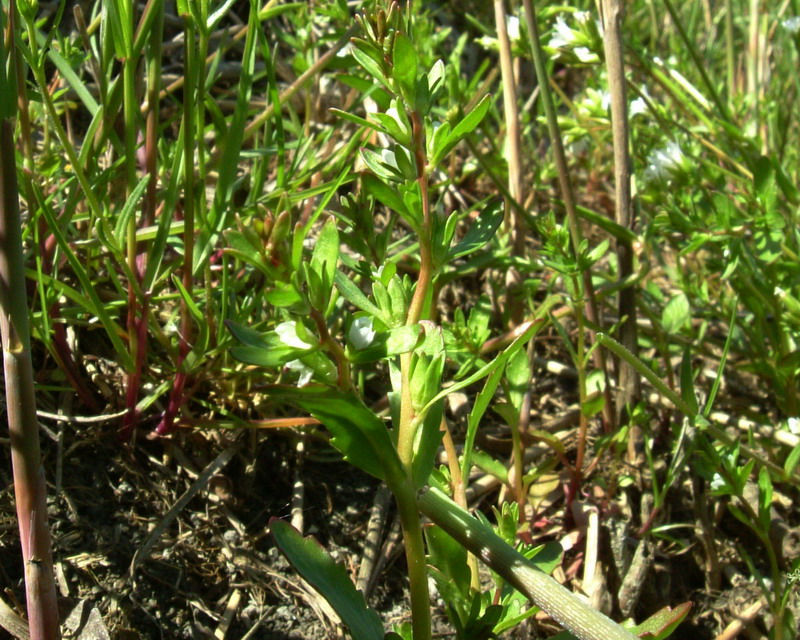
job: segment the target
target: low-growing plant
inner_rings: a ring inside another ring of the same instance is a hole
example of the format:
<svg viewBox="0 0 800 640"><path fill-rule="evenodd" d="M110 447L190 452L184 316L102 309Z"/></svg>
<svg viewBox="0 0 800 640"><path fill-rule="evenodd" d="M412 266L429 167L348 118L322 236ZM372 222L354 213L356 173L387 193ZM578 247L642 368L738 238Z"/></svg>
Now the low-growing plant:
<svg viewBox="0 0 800 640"><path fill-rule="evenodd" d="M776 495L797 490L797 339L800 311L797 167L798 3L696 3L599 1L496 3L294 2L180 2L107 0L48 13L33 0L4 2L0 93L4 221L3 336L7 362L33 354L42 364L38 392L73 392L91 414L124 410L118 433L126 444L142 431L180 441L188 428L253 428L279 425L322 435L349 464L385 484L394 496L406 554L412 620L388 632L340 564L281 519L270 523L274 540L300 575L328 600L354 638L430 638L435 594L456 637L471 640L504 634L542 610L566 629L558 638L667 638L688 614L690 602L666 607L640 624L616 624L547 576L570 557L569 576L595 563L538 536L552 517L532 507L539 482L557 484L565 529L583 532L584 502L590 501L608 526L624 496L653 502L618 538L646 547L690 549L689 522L670 511L688 489L700 523L711 501L724 501L720 527L740 523L755 543L737 547L741 567L762 589L770 637L784 640L795 626L797 560L785 556L773 533ZM45 577L44 482L39 470L32 384L11 367L5 373L10 406L27 405L26 423L9 412L25 573ZM477 467L503 488L496 507L469 515L468 494ZM531 420L553 404L545 385L558 389L558 409L576 435L569 445ZM766 391L747 410L732 402L724 386L738 376ZM501 457L481 448L491 423L509 435ZM715 566L717 545L705 524L703 554ZM612 612L635 606L606 586ZM30 610L31 634L55 621ZM526 454L536 444L550 452L530 468ZM24 293L30 294L31 349L26 341ZM458 418L447 403L463 395L467 401ZM15 218L16 177L23 206L22 223ZM21 454L29 473L17 476Z"/></svg>

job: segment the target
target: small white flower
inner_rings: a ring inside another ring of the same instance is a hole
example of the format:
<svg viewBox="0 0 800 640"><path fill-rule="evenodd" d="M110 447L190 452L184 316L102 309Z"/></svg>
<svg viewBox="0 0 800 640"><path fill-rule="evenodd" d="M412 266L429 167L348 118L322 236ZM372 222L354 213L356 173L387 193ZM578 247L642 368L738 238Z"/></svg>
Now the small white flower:
<svg viewBox="0 0 800 640"><path fill-rule="evenodd" d="M677 143L671 141L663 148L653 151L648 158L648 166L646 170L646 178L651 181L667 179L670 175L679 169L683 161L684 155Z"/></svg>
<svg viewBox="0 0 800 640"><path fill-rule="evenodd" d="M630 105L629 112L631 118L635 117L635 116L647 113L647 105L643 98L640 97L633 100Z"/></svg>
<svg viewBox="0 0 800 640"><path fill-rule="evenodd" d="M275 330L281 341L287 346L299 349L309 349L313 347L313 345L307 343L298 336L297 332L296 321L287 321L278 325Z"/></svg>
<svg viewBox="0 0 800 640"><path fill-rule="evenodd" d="M790 417L787 421L787 425L791 433L795 435L800 435L800 418L794 417Z"/></svg>
<svg viewBox="0 0 800 640"><path fill-rule="evenodd" d="M778 286L777 285L774 289L774 296L778 298L783 298L786 294L785 290Z"/></svg>
<svg viewBox="0 0 800 640"><path fill-rule="evenodd" d="M301 387L307 384L311 379L314 372L311 368L306 365L299 359L295 359L286 363L286 368L294 372L299 373L299 377L296 386Z"/></svg>
<svg viewBox="0 0 800 640"><path fill-rule="evenodd" d="M351 42L347 42L338 52L337 50L336 56L342 58L352 54L353 46Z"/></svg>
<svg viewBox="0 0 800 640"><path fill-rule="evenodd" d="M506 26L508 38L512 41L519 40L520 36L520 22L518 17L511 15L506 15Z"/></svg>
<svg viewBox="0 0 800 640"><path fill-rule="evenodd" d="M567 24L562 16L558 16L554 28L554 33L548 44L549 47L556 49L569 46L575 41L575 35L572 30Z"/></svg>
<svg viewBox="0 0 800 640"><path fill-rule="evenodd" d="M362 316L355 319L351 325L348 336L351 343L358 350L363 349L370 345L373 341L376 333L373 327L372 317L367 316Z"/></svg>
<svg viewBox="0 0 800 640"><path fill-rule="evenodd" d="M787 30L790 34L795 35L800 31L800 16L794 16L783 20L782 24L783 28Z"/></svg>
<svg viewBox="0 0 800 640"><path fill-rule="evenodd" d="M573 16L579 24L583 25L587 23L592 15L587 11L580 11L573 13Z"/></svg>
<svg viewBox="0 0 800 640"><path fill-rule="evenodd" d="M586 47L575 47L573 51L575 55L579 61L586 64L592 63L598 61L598 57L593 53Z"/></svg>
<svg viewBox="0 0 800 640"><path fill-rule="evenodd" d="M719 473L715 473L712 479L710 487L712 491L718 491L722 489L726 486L726 482Z"/></svg>

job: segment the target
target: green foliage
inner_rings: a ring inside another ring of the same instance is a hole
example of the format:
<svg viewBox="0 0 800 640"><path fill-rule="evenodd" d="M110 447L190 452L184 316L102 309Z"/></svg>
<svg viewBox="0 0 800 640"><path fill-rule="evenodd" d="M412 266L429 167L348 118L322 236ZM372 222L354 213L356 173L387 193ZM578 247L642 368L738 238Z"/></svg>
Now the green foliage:
<svg viewBox="0 0 800 640"><path fill-rule="evenodd" d="M149 420L160 406L189 424L202 412L210 423L274 418L288 405L317 418L346 462L388 483L397 498L412 567L425 550L414 495L427 484L465 491L475 466L512 485L519 458L526 483L546 470L564 470L571 481L563 509L592 482L609 490L601 505L611 509L620 489L607 470L625 467L629 437L644 456L642 488L654 497L655 513L645 535L667 535L670 503L689 472L703 479L699 490L728 504L724 522L743 523L760 542L741 567L766 585L774 637L789 633L788 588L770 530L772 501L796 487L800 446L773 433L792 430L800 411L800 235L798 221L798 37L795 1L732 16L729 35L723 28L728 4L627 2L623 30L630 139L634 224L613 220L615 167L606 52L593 3L543 6L531 31L522 16L507 16L512 54L517 60L519 123L506 121L494 18L477 3L358 2L346 3L181 2L172 21L170 3L101 2L87 28L66 25L62 11L40 15L37 2L20 2L17 29L0 45L0 119L16 119L18 174L27 218L24 235L36 296L31 307L32 332L43 352L42 391L91 388L82 362L103 359L125 386L104 400ZM499 577L493 589L477 589L465 547L434 526L425 531L430 569L458 638L490 638L508 630L534 611L524 596ZM344 596L345 620L356 637L380 637L374 614L346 586L337 567L335 582L318 586L325 597ZM656 409L643 402L626 414L612 409L623 362L671 406ZM729 397L732 370L759 393L749 434L724 429L719 412L741 410ZM316 548L276 524L276 539L303 576L331 567ZM578 453L534 421L553 406L579 408ZM633 628L645 637L666 638L689 612L680 604ZM494 512L492 526L509 547L519 547L520 507L505 503ZM410 577L415 622L395 634L424 639L425 581ZM634 292L639 351L620 337L625 313L615 301L625 292ZM480 449L488 426L511 427L511 456ZM460 458L434 471L446 423ZM532 445L551 447L553 460L529 466L522 455ZM161 74L168 59L184 61L179 85L168 87ZM545 75L535 84L528 54L543 49ZM521 195L511 198L512 159L523 168ZM547 545L534 559L548 572L560 561ZM514 160L505 135L519 125L522 155ZM448 395L467 395L460 419L446 410ZM567 146L566 168L552 161L556 134ZM572 367L554 384L544 359ZM751 60L750 33L770 55ZM551 84L555 99L555 129L546 126ZM161 52L161 40L181 43L182 51ZM534 392L558 388L555 405ZM60 337L64 328L81 343L77 350ZM12 52L24 63L19 87ZM623 276L627 248L632 268ZM255 391L264 402L244 402ZM569 221L570 198L578 219Z"/></svg>
<svg viewBox="0 0 800 640"><path fill-rule="evenodd" d="M355 589L343 565L334 562L314 539L305 538L290 525L274 517L270 522L270 530L278 546L301 576L319 592L331 605L341 618L354 640L375 640L383 637L384 633L382 624L377 613L366 605L363 594Z"/></svg>

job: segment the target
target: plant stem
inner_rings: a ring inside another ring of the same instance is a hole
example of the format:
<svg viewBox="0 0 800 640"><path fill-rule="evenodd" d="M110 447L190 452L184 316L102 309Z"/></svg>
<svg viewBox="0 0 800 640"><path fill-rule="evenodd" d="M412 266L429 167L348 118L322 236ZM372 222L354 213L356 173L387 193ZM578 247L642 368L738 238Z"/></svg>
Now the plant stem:
<svg viewBox="0 0 800 640"><path fill-rule="evenodd" d="M25 574L29 632L32 640L51 640L59 637L58 615L49 532L47 521L46 485L41 462L30 346L24 260L19 209L13 119L5 116L0 122L0 234L3 240L0 252L0 329L2 336L6 397L16 504ZM5 65L5 54L0 58ZM13 15L13 5L8 13ZM14 99L7 95L6 100Z"/></svg>
<svg viewBox="0 0 800 640"><path fill-rule="evenodd" d="M625 228L632 229L634 221L631 194L631 163L629 149L628 115L621 29L623 17L623 6L621 0L603 0L604 46L611 104L611 117L614 151L616 223ZM638 352L638 341L636 311L636 290L634 286L620 288L618 296L618 316L621 322L619 331L621 343L634 355ZM626 407L632 407L640 398L640 380L635 370L629 363L619 360L619 392L616 399L616 416L618 425L624 417ZM633 276L633 247L629 240L618 238L616 242L618 269L618 282L622 282ZM629 458L632 463L637 457L637 450L641 448L642 429L633 427L629 444Z"/></svg>
<svg viewBox="0 0 800 640"><path fill-rule="evenodd" d="M635 636L584 602L537 567L496 535L492 530L457 505L436 488L427 488L417 496L418 509L492 569L529 598L533 602L581 640L637 640Z"/></svg>
<svg viewBox="0 0 800 640"><path fill-rule="evenodd" d="M198 143L196 137L195 120L196 108L194 103L198 99L199 83L196 66L197 46L195 40L195 28L193 15L187 13L182 16L184 25L185 69L186 80L183 103L183 117L184 147L183 152L184 206L183 261L181 266L182 282L186 295L191 295L193 288L193 272L196 198L195 189L195 149ZM171 430L176 416L183 401L183 391L188 373L184 369L186 358L191 350L192 319L186 300L182 296L180 310L179 350L176 362L176 374L168 404L161 421L155 430L158 435L165 435Z"/></svg>
<svg viewBox="0 0 800 640"><path fill-rule="evenodd" d="M420 519L414 496L413 473L414 445L417 423L411 391L410 374L412 355L407 352L400 357L402 383L400 421L398 431L398 454L405 472L405 478L393 491L398 503L407 559L414 640L427 640L431 638L431 618L424 545ZM433 263L431 243L432 223L428 191L427 161L425 153L425 134L421 114L416 110L411 113L414 154L422 203L423 223L419 237L420 255L420 270L406 319L406 325L417 324L424 315L433 275Z"/></svg>
<svg viewBox="0 0 800 640"><path fill-rule="evenodd" d="M401 487L394 487L393 492L397 501L406 555L412 616L412 627L414 640L431 640L431 611L424 543L422 532L422 525L416 500L411 482L407 480Z"/></svg>

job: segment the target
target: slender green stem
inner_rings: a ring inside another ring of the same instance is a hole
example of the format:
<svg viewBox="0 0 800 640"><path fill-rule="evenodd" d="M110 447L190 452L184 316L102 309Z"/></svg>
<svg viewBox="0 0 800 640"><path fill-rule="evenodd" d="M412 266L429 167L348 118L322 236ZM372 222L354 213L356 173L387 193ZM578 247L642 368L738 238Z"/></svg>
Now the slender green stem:
<svg viewBox="0 0 800 640"><path fill-rule="evenodd" d="M736 79L734 33L733 11L732 0L725 0L725 37L726 55L727 77L727 92L729 104L731 103L733 97L736 93Z"/></svg>
<svg viewBox="0 0 800 640"><path fill-rule="evenodd" d="M421 520L413 489L410 482L404 482L402 489L396 487L393 492L397 501L405 548L408 574L412 616L412 627L414 640L431 640L431 611L426 562Z"/></svg>
<svg viewBox="0 0 800 640"><path fill-rule="evenodd" d="M406 475L404 482L394 493L398 502L408 565L409 586L412 609L412 624L415 640L428 640L431 636L430 597L428 587L424 545L422 537L421 524L413 493L413 466L415 433L420 426L413 405L410 380L411 354L407 353L400 357L402 383L400 421L398 431L398 454ZM428 301L433 275L433 262L431 242L433 228L428 191L428 176L424 126L421 114L416 110L411 113L414 154L417 170L417 178L422 199L423 226L419 237L420 255L420 269L415 290L410 303L406 321L407 325L417 324L423 317Z"/></svg>
<svg viewBox="0 0 800 640"><path fill-rule="evenodd" d="M422 491L417 498L417 506L422 512L493 570L524 594L533 602L581 640L636 640L635 636L584 602L534 565L512 547L507 544L488 527L472 516L435 488L429 488Z"/></svg>
<svg viewBox="0 0 800 640"><path fill-rule="evenodd" d="M701 58L693 40L689 38L687 33L683 26L681 21L670 0L663 0L666 7L680 36L686 47L705 86L721 117L730 122L731 118L730 113L725 103L721 100L714 84L711 80L706 69L707 64Z"/></svg>

